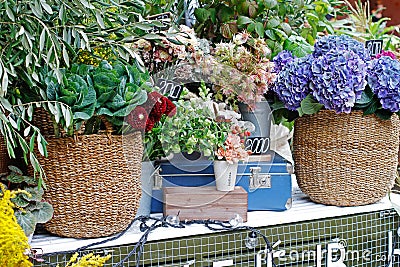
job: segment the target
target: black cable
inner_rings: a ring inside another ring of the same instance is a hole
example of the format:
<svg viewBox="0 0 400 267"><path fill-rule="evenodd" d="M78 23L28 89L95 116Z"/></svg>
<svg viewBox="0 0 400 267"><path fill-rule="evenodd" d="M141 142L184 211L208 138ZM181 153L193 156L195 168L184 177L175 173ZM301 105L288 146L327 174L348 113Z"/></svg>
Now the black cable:
<svg viewBox="0 0 400 267"><path fill-rule="evenodd" d="M189 226L195 224L201 224L213 231L227 231L248 230L256 233L262 237L266 245L268 252L272 252L272 247L267 237L259 230L249 226L232 226L229 222L225 222L216 220L195 220L180 222L177 224L173 224L167 221L167 217L158 218L149 216L139 216L132 221L125 230L112 237L80 247L74 250L42 254L42 256L49 257L62 254L73 254L87 249L91 247L103 244L117 239L124 235L131 226L137 221L141 221L142 223L140 227L144 233L131 251L121 260L115 265L112 267L119 267L134 254L136 253L136 266L140 267L140 259L149 235L151 232L160 227L185 228L185 226ZM53 264L47 261L43 262L51 266L57 266L57 264ZM149 226L145 223L150 220L154 222ZM272 260L273 266L276 266L274 262Z"/></svg>

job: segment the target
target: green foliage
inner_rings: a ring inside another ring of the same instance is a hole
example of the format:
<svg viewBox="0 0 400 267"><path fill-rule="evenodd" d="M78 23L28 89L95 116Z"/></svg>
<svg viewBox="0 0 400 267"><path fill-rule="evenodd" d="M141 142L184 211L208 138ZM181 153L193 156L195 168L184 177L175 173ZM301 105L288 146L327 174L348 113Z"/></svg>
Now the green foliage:
<svg viewBox="0 0 400 267"><path fill-rule="evenodd" d="M20 226L21 226L27 236L34 232L37 223L44 223L50 220L53 215L53 208L51 204L43 201L43 196L44 192L43 187L39 187L36 179L32 177L24 175L21 170L14 166L9 166L11 172L8 176L1 177L1 179L5 185L8 185L9 189L17 192L16 197L12 198L11 200L16 206L14 213Z"/></svg>
<svg viewBox="0 0 400 267"><path fill-rule="evenodd" d="M288 1L276 0L260 0L254 1L246 0L224 1L212 1L204 0L199 3L201 3L201 8L196 9L195 14L198 21L196 27L196 31L199 36L210 39L216 42L226 39L230 39L237 33L244 30L248 31L255 37L266 38L269 47L272 51L272 57L284 49L289 50L296 49L298 54L304 54L312 48L308 44L313 44L319 32L326 31L333 34L333 29L326 15L334 16L340 11L334 7L341 5L342 1L331 0L327 1L295 0ZM290 42L286 42L289 38Z"/></svg>
<svg viewBox="0 0 400 267"><path fill-rule="evenodd" d="M43 172L33 151L36 145L41 154L46 155L46 143L38 128L29 122L34 107L43 107L51 113L56 123L60 122L68 128L72 121L71 111L65 103L72 100L66 91L65 102L47 101L46 92L38 87L42 82L40 74L41 66L46 66L53 74L58 83L63 84L63 76L62 69L70 67L77 57L78 51L85 50L90 51L94 47L99 45L108 47L121 59L144 68L140 59L130 47L129 43L148 33L147 29L153 29L158 23L143 20L142 14L146 8L141 0L127 1L110 1L106 0L92 1L83 1L41 0L23 1L5 0L0 3L0 49L0 132L5 138L10 157L15 157L14 150L18 147L22 148L25 161L34 167L35 172L43 176Z"/></svg>
<svg viewBox="0 0 400 267"><path fill-rule="evenodd" d="M200 98L191 97L187 100L180 100L176 102L177 112L174 117L166 117L161 129L161 133L159 137L160 143L165 154L185 152L191 154L194 152L201 152L204 156L211 157L216 149L222 146L230 130L231 123L217 121L214 112L211 107L212 105L211 95L203 82L200 91Z"/></svg>
<svg viewBox="0 0 400 267"><path fill-rule="evenodd" d="M387 51L396 51L400 46L400 30L399 26L387 26L386 24L391 18L382 18L375 22L371 19L375 13L372 13L370 9L370 2L366 1L363 3L359 1L355 2L355 6L354 8L348 0L343 0L346 4L351 12L348 17L337 21L333 24L336 33L341 34L345 34L364 42L367 40L378 39L383 40L384 44L383 49ZM382 10L378 10L374 12L379 12Z"/></svg>

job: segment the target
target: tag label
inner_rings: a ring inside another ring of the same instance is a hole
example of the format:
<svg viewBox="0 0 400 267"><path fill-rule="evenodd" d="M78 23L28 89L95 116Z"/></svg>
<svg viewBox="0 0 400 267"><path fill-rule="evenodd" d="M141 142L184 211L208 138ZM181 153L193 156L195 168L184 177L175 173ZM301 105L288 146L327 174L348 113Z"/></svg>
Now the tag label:
<svg viewBox="0 0 400 267"><path fill-rule="evenodd" d="M245 148L246 150L250 150L254 156L255 155L264 154L268 152L270 147L270 138L268 137L248 137L245 141Z"/></svg>
<svg viewBox="0 0 400 267"><path fill-rule="evenodd" d="M158 79L156 83L156 87L157 85L160 89L160 93L168 96L168 98L172 101L177 101L182 93L183 87L182 85L176 82L170 80L162 79Z"/></svg>
<svg viewBox="0 0 400 267"><path fill-rule="evenodd" d="M381 53L383 45L383 40L379 40L375 39L377 40L367 40L365 44L365 47L369 50L371 58L372 57L373 57L380 53Z"/></svg>

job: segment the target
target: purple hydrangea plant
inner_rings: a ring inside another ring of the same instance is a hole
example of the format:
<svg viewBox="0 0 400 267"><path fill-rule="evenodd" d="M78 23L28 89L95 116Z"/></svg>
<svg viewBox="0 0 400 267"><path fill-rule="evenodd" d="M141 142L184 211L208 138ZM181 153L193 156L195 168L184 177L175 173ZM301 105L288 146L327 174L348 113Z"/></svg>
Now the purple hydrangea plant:
<svg viewBox="0 0 400 267"><path fill-rule="evenodd" d="M283 50L285 51L282 51L278 54L275 56L273 60L274 64L273 72L278 73L289 63L291 63L294 59L294 57L290 51L289 51Z"/></svg>
<svg viewBox="0 0 400 267"><path fill-rule="evenodd" d="M273 89L278 96L280 100L284 103L286 108L290 110L295 110L300 107L301 102L310 92L309 85L312 74L311 70L312 54L303 58L295 58L290 61L291 64L287 64L282 70L279 74L275 82Z"/></svg>
<svg viewBox="0 0 400 267"><path fill-rule="evenodd" d="M369 61L371 58L369 52L365 47L364 44L346 35L339 35L341 36L333 35L330 35L321 37L315 42L314 46L314 50L313 54L315 58L326 54L332 49L340 49L351 50L355 53L365 62Z"/></svg>
<svg viewBox="0 0 400 267"><path fill-rule="evenodd" d="M373 92L378 98L383 108L391 111L392 112L398 112L400 109L400 62L388 56L382 56L382 57L375 59L371 61L368 67L368 83L371 88Z"/></svg>
<svg viewBox="0 0 400 267"><path fill-rule="evenodd" d="M366 64L362 58L352 51L341 48L333 48L324 54L314 59L312 63L312 70L311 87L313 96L319 103L323 104L326 109L334 110L338 113L342 112L349 113L357 100L360 99L365 86L365 79L367 71L367 67Z"/></svg>

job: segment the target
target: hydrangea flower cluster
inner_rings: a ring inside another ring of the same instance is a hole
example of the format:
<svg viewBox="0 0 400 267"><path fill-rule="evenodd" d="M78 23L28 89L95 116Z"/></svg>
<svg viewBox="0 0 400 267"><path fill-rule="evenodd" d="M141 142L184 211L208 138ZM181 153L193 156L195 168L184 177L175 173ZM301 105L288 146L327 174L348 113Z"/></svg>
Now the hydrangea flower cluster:
<svg viewBox="0 0 400 267"><path fill-rule="evenodd" d="M291 56L291 60L286 60L286 62L290 62L290 64L285 64L283 60L277 59L281 62L275 65L283 69L282 70L275 83L273 90L277 93L280 100L284 103L286 108L293 111L300 107L301 102L310 92L309 85L312 74L311 69L311 65L313 57L310 55L303 58L299 58L293 59ZM276 58L283 58L288 59L287 55L291 53L280 53Z"/></svg>
<svg viewBox="0 0 400 267"><path fill-rule="evenodd" d="M273 70L273 72L278 73L289 63L291 63L294 59L294 57L290 51L287 51L285 50L281 52L275 57L274 56L273 63L275 64Z"/></svg>
<svg viewBox="0 0 400 267"><path fill-rule="evenodd" d="M316 58L315 59L312 64L312 71L311 86L313 95L318 102L324 105L326 109L334 110L338 113L342 112L349 113L357 100L360 99L365 86L365 78L367 70L366 64L357 54L352 51L341 48L333 48L325 54Z"/></svg>
<svg viewBox="0 0 400 267"><path fill-rule="evenodd" d="M278 71L278 76L274 86L274 90L287 109L294 111L298 109L301 105L302 100L311 94L316 101L323 105L326 109L333 110L339 113L343 112L350 113L357 100L359 100L366 85L367 63L370 58L368 50L365 49L363 44L346 36L332 36L321 37L315 44L313 54L300 59L290 59L291 55L286 52L282 52L275 57L274 61Z"/></svg>
<svg viewBox="0 0 400 267"><path fill-rule="evenodd" d="M318 57L324 55L330 51L331 49L336 48L344 50L350 50L357 54L364 62L371 60L369 52L365 47L364 44L346 35L339 35L341 36L333 35L329 35L325 36L319 38L314 45L314 51L313 53L314 57Z"/></svg>
<svg viewBox="0 0 400 267"><path fill-rule="evenodd" d="M400 62L388 56L385 56L375 59L369 64L368 69L368 82L373 92L378 98L383 108L391 111L392 112L398 112L400 109Z"/></svg>

